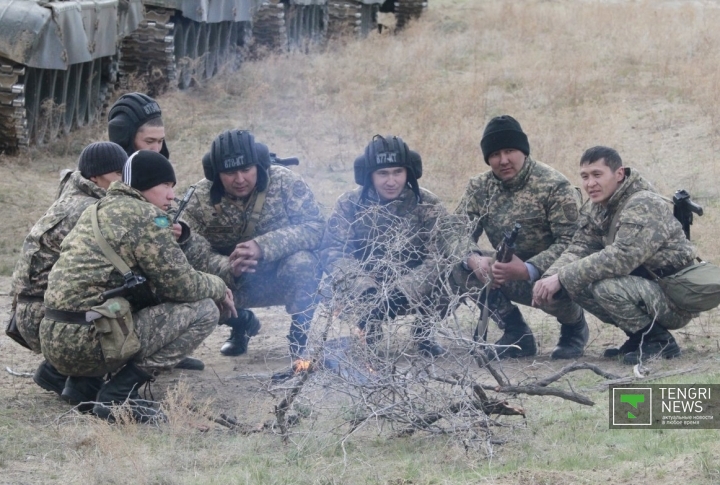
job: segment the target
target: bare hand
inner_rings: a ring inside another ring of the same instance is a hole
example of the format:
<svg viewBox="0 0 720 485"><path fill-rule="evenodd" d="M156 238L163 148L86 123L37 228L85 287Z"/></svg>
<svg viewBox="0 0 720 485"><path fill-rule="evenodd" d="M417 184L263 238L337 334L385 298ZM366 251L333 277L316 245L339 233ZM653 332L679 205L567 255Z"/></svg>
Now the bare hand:
<svg viewBox="0 0 720 485"><path fill-rule="evenodd" d="M552 276L538 280L533 287L533 297L532 302L533 306L542 306L550 303L554 296L562 287L557 274Z"/></svg>
<svg viewBox="0 0 720 485"><path fill-rule="evenodd" d="M232 292L229 288L226 288L226 292L224 300L218 304L222 317L227 318L232 317L237 318L238 314L234 302L234 298Z"/></svg>
<svg viewBox="0 0 720 485"><path fill-rule="evenodd" d="M233 273L237 276L242 273L249 272L254 272L259 260L262 256L262 251L259 245L253 240L252 240L238 244L235 249L230 255L229 260L232 265Z"/></svg>
<svg viewBox="0 0 720 485"><path fill-rule="evenodd" d="M530 276L527 267L523 261L514 254L511 260L509 263L495 262L492 267L493 283L493 288L496 288L508 282L517 280L526 281L530 279Z"/></svg>
<svg viewBox="0 0 720 485"><path fill-rule="evenodd" d="M173 236L175 237L176 241L179 240L182 234L182 226L178 223L174 223L172 227Z"/></svg>
<svg viewBox="0 0 720 485"><path fill-rule="evenodd" d="M476 253L475 253L469 257L467 261L468 266L473 272L477 279L486 284L489 280L489 276L491 273L491 268L492 258L482 256Z"/></svg>

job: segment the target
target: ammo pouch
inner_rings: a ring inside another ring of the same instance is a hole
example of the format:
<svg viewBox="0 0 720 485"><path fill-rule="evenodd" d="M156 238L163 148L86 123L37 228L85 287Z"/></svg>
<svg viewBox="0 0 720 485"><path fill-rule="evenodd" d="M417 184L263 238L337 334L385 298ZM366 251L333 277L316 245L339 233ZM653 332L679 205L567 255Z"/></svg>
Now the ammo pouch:
<svg viewBox="0 0 720 485"><path fill-rule="evenodd" d="M12 311L11 318L7 324L5 331L6 335L12 339L17 343L26 348L32 350L25 340L19 331L16 321L16 311Z"/></svg>
<svg viewBox="0 0 720 485"><path fill-rule="evenodd" d="M669 276L655 279L669 300L680 310L691 313L696 313L710 310L720 305L720 267L707 262L702 261L685 268Z"/></svg>
<svg viewBox="0 0 720 485"><path fill-rule="evenodd" d="M109 245L100 230L97 217L97 203L89 207L95 239L104 255L123 276L126 284L120 288L103 293L104 303L91 308L91 312L87 312L86 319L94 323L106 364L123 364L131 358L140 350L141 346L138 336L135 332L131 306L127 299L119 296L113 296L118 292L145 282L144 278L134 274L129 267L123 260Z"/></svg>
<svg viewBox="0 0 720 485"><path fill-rule="evenodd" d="M92 320L106 363L111 365L124 363L134 356L141 348L141 344L134 330L134 324L130 304L125 298L115 297L109 299L102 304L91 308L88 314L96 318ZM97 315L90 313L95 311Z"/></svg>

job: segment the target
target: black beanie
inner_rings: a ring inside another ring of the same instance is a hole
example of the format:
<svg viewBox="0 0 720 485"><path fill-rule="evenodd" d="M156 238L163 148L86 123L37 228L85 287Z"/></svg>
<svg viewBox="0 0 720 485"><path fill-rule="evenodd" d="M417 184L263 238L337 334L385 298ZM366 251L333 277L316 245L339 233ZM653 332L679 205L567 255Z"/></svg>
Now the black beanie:
<svg viewBox="0 0 720 485"><path fill-rule="evenodd" d="M103 175L108 173L122 171L128 157L125 151L118 144L111 142L95 142L85 147L81 153L78 162L78 168L84 178L89 179L92 177Z"/></svg>
<svg viewBox="0 0 720 485"><path fill-rule="evenodd" d="M528 156L530 152L529 142L519 123L512 117L508 115L501 115L490 120L485 129L480 143L485 162L488 163L488 159L491 154L500 150L510 148L519 150Z"/></svg>
<svg viewBox="0 0 720 485"><path fill-rule="evenodd" d="M168 159L161 154L153 151L145 150L140 150L131 155L124 166L123 175L123 182L139 191L144 191L164 183L171 182L175 185L176 181L174 170Z"/></svg>

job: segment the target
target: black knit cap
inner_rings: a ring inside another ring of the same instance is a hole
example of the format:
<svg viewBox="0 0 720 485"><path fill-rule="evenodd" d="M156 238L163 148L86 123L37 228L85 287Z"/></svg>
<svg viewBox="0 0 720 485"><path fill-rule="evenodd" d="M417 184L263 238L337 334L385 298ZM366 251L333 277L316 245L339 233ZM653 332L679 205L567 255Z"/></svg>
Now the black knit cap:
<svg viewBox="0 0 720 485"><path fill-rule="evenodd" d="M118 144L126 150L127 156L135 152L134 139L140 127L152 119L161 118L162 113L158 103L153 98L141 93L134 92L122 95L112 106L108 115L108 131L109 139ZM165 141L160 151L166 158L170 155Z"/></svg>
<svg viewBox="0 0 720 485"><path fill-rule="evenodd" d="M128 159L124 167L123 174L123 182L139 191L144 191L152 188L158 185L169 182L176 183L176 179L173 167L167 158L161 154L153 151L145 150L140 150L131 155Z"/></svg>
<svg viewBox="0 0 720 485"><path fill-rule="evenodd" d="M497 151L510 148L519 150L528 156L530 152L530 148L527 136L523 131L519 123L512 117L508 115L501 115L490 120L485 129L480 143L485 162L488 163L488 159L491 154Z"/></svg>
<svg viewBox="0 0 720 485"><path fill-rule="evenodd" d="M85 147L81 153L78 162L78 168L84 178L89 179L96 176L100 176L108 173L122 171L128 157L124 149L115 143L109 142L95 142Z"/></svg>

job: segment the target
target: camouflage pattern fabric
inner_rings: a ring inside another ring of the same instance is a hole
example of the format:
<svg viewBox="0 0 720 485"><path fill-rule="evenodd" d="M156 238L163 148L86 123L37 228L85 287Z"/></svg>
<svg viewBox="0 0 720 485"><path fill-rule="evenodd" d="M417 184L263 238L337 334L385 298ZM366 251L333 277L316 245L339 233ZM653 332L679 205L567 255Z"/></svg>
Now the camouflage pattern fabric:
<svg viewBox="0 0 720 485"><path fill-rule="evenodd" d="M476 243L484 231L494 249L501 243L504 233L511 230L516 221L522 225L516 243L516 254L520 259L534 265L542 275L560 255L570 242L577 228L580 199L578 192L564 175L550 167L527 157L519 173L509 181L500 181L490 170L471 179L461 200L456 209L456 214L469 216L472 227L472 238Z"/></svg>
<svg viewBox="0 0 720 485"><path fill-rule="evenodd" d="M221 275L229 284L226 267L218 255L228 256L238 243L253 239L260 247L263 254L254 273L245 273L231 281L237 308L252 308L283 304L290 314L304 313L311 316L321 271L317 256L314 252L320 244L324 228L324 219L312 192L299 175L284 167L272 165L269 169L269 181L263 206L253 234L244 234L255 204L257 192L253 193L245 204L225 194L218 205L212 206L210 202L210 190L212 183L204 179L196 184L196 189L186 208L183 217L195 234L204 238L206 243L198 239L193 242L194 246L185 250L192 255L191 261L206 264L211 273Z"/></svg>
<svg viewBox="0 0 720 485"><path fill-rule="evenodd" d="M64 177L58 197L42 217L38 220L24 240L21 255L14 269L12 286L15 295L42 298L47 287L48 274L59 257L61 243L76 223L83 211L105 195L105 190L81 175L78 170L68 176ZM39 326L44 314L42 303L18 303L16 318L19 330L34 352L40 353L39 335Z"/></svg>
<svg viewBox="0 0 720 485"><path fill-rule="evenodd" d="M330 276L331 291L342 293L345 299L352 300L372 289L395 290L400 291L410 302L419 303L425 301L438 288L438 282L448 267L448 260L459 262L460 258L457 254L457 245L461 234L453 224L456 218L450 218L438 197L424 188L420 189L421 199L420 203L411 189L406 187L396 199L387 203L381 203L375 190L370 187L365 200L361 200L362 186L340 196L328 221L320 253L325 272Z"/></svg>
<svg viewBox="0 0 720 485"><path fill-rule="evenodd" d="M39 333L39 328L45 312L43 302L16 302L16 324L20 333L33 352L37 353L41 352Z"/></svg>
<svg viewBox="0 0 720 485"><path fill-rule="evenodd" d="M204 179L196 184L196 191L186 207L183 218L190 226L192 230L204 237L216 252L229 256L238 243L252 239L261 247L263 260L267 262L277 261L301 250L313 251L317 249L321 241L325 222L312 192L299 175L284 167L272 165L269 169L269 182L266 191L266 197L254 234L243 236L254 207L258 192L254 192L246 203L232 198L226 194L217 206L212 206L210 202L210 190L212 182Z"/></svg>
<svg viewBox="0 0 720 485"><path fill-rule="evenodd" d="M580 195L565 176L551 167L527 157L523 166L517 175L508 181L500 181L490 170L471 179L462 198L455 211L456 215L466 215L471 221L472 242L476 243L484 231L494 248L499 247L505 232L510 231L516 222L522 225L516 241L516 255L522 260L535 266L541 276L562 253L572 239L577 227L580 202ZM491 308L503 317L514 309L513 301L530 307L532 298L532 283L528 281L514 281L499 288L502 295L495 301ZM559 323L568 324L576 323L581 317L581 308L566 299L541 309L558 318ZM474 277L466 282L472 287L481 284ZM476 244L470 244L467 251L478 251Z"/></svg>
<svg viewBox="0 0 720 485"><path fill-rule="evenodd" d="M691 263L695 256L695 249L685 236L680 223L674 217L670 205L657 193L653 187L634 170L626 168L626 179L608 201L607 207L589 202L583 207L580 228L564 253L547 271L545 275L558 275L562 285L571 297L604 321L610 320L625 330L636 332L641 321L650 323L652 315L666 315L661 309L667 308L687 323L694 315L678 311L660 292L658 283L634 281L636 277L648 276L642 267L668 274L678 270ZM615 240L606 246L604 238L608 235L612 219L620 206L624 206L619 216ZM604 310L588 305L587 300L597 292L605 294L607 287L615 290L617 296L600 298L596 301ZM630 302L625 301L622 295L638 297ZM621 291L617 285L625 285L632 283L631 287ZM637 317L638 310L647 315L644 320ZM617 279L616 283L605 282L600 285L596 284L609 279ZM664 317L670 325L678 325L668 317Z"/></svg>
<svg viewBox="0 0 720 485"><path fill-rule="evenodd" d="M137 334L141 344L141 351L130 359L149 374L159 370L169 370L197 348L216 326L219 318L219 311L215 303L209 298L190 303L165 303L149 307L133 314ZM43 352L46 359L51 362L62 374L76 376L99 376L118 370L122 365L108 366L104 361L100 344L96 337L93 326L59 322L46 318L42 323Z"/></svg>
<svg viewBox="0 0 720 485"><path fill-rule="evenodd" d="M139 192L120 182L112 182L106 197L98 202L98 219L100 229L111 248L121 257L135 273L146 277L148 282L139 286L140 292L128 295L135 313L151 305L170 302L195 302L209 298L218 302L224 299L226 287L222 280L216 276L194 271L173 236L171 224L166 213L146 201ZM84 312L101 303L101 292L123 286L123 277L104 256L94 237L89 210L80 217L76 226L62 243L60 257L48 276L48 288L45 294L45 307L57 310ZM52 343L52 350L46 351L46 357L54 365L53 359L63 352L57 350L64 345L73 359L97 361L97 355L91 355L95 339L86 325L57 324L72 329L62 333L45 327L54 327L55 322L45 319L41 325L40 336L42 346ZM80 345L88 353L84 355L77 349ZM91 341L78 343L77 338ZM144 330L136 330L140 336Z"/></svg>

